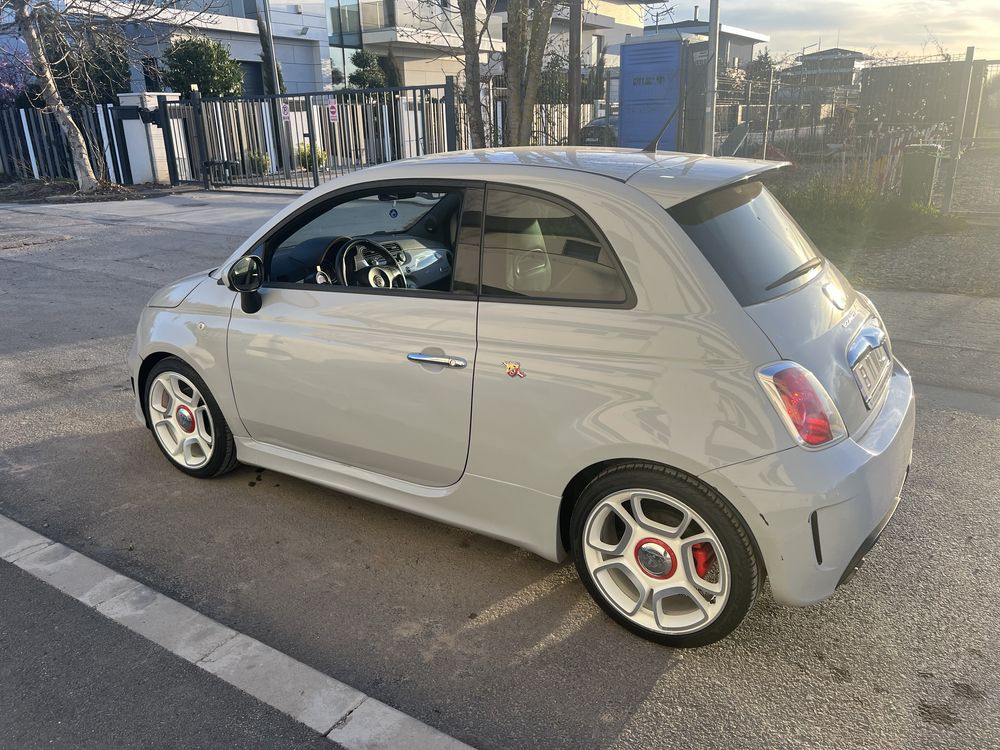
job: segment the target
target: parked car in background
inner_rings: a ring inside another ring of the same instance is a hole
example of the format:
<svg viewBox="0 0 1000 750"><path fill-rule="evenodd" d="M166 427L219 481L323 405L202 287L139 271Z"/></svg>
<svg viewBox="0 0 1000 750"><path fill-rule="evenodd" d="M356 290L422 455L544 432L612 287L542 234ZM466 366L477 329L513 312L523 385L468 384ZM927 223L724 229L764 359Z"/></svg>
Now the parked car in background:
<svg viewBox="0 0 1000 750"><path fill-rule="evenodd" d="M342 177L297 199L249 237L218 269L193 274L157 292L143 311L129 359L138 418L173 465L193 477L216 477L245 461L523 546L555 562L571 555L584 585L610 617L641 636L673 646L703 646L732 633L753 606L766 576L777 603L799 606L829 598L853 573L897 507L911 457L915 403L909 374L896 359L879 313L820 252L758 179L780 163L625 149L525 149L455 153L392 163Z"/></svg>
<svg viewBox="0 0 1000 750"><path fill-rule="evenodd" d="M618 115L594 118L582 128L580 136L582 145L590 147L598 146L613 147L618 146Z"/></svg>

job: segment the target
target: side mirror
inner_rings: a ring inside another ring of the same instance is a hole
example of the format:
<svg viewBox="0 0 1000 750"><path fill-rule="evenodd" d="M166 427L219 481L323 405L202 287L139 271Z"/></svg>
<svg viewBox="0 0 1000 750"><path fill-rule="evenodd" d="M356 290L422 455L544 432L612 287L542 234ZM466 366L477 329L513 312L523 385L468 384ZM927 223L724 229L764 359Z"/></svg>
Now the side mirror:
<svg viewBox="0 0 1000 750"><path fill-rule="evenodd" d="M258 312L262 305L262 297L258 290L262 284L263 278L263 262L258 256L246 255L237 260L230 269L228 275L228 282L231 289L240 292L241 298L241 308L245 313L252 314Z"/></svg>
<svg viewBox="0 0 1000 750"><path fill-rule="evenodd" d="M263 278L263 263L259 257L252 255L246 255L237 260L230 269L228 275L228 282L231 289L243 293L249 293L256 292L262 284Z"/></svg>

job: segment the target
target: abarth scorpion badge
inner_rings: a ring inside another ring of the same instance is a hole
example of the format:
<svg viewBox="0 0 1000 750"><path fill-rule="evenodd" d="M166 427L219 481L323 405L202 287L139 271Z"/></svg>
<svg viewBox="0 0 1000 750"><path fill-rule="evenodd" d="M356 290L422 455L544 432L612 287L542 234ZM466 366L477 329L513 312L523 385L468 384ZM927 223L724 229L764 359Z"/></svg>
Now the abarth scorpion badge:
<svg viewBox="0 0 1000 750"><path fill-rule="evenodd" d="M506 369L506 372L509 377L513 378L517 377L522 378L527 377L523 371L519 362L505 361L501 363Z"/></svg>

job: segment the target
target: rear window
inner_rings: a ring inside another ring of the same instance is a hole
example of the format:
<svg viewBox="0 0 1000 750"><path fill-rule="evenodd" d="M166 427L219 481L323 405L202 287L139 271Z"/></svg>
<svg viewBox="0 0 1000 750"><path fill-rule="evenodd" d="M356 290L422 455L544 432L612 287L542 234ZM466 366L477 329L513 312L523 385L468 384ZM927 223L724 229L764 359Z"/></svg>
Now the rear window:
<svg viewBox="0 0 1000 750"><path fill-rule="evenodd" d="M736 185L702 195L667 210L707 259L742 306L748 306L769 300L793 290L806 283L813 277L811 267L821 265L822 258L809 238L776 199L759 181Z"/></svg>

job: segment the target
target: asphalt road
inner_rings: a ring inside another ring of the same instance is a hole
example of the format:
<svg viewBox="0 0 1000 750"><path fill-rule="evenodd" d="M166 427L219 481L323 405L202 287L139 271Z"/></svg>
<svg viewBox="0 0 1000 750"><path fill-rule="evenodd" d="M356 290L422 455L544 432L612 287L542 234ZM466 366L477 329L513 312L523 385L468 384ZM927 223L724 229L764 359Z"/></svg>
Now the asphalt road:
<svg viewBox="0 0 1000 750"><path fill-rule="evenodd" d="M6 562L0 563L0 746L22 750L37 748L190 748L308 748L312 750L333 750L337 746L312 730L180 658L173 655Z"/></svg>
<svg viewBox="0 0 1000 750"><path fill-rule="evenodd" d="M1000 299L870 290L885 316L898 354L914 373L918 394L918 423L913 466L901 509L860 573L830 601L804 610L778 609L766 594L742 628L722 643L695 651L676 652L644 642L614 625L590 602L570 567L551 564L513 547L248 466L213 482L189 479L166 464L149 435L131 421L131 397L123 361L141 306L157 286L194 269L215 265L287 198L199 193L151 201L68 206L0 208L0 512L13 518L474 746L485 748L679 747L970 748L1000 746L1000 654L994 645L1000 619L1000 525L997 465L1000 442Z"/></svg>

